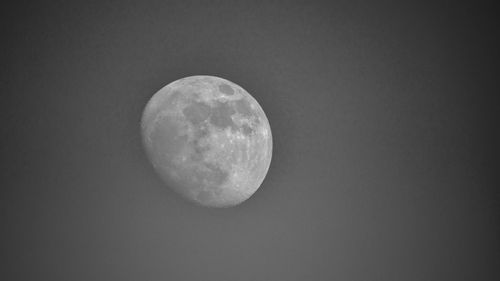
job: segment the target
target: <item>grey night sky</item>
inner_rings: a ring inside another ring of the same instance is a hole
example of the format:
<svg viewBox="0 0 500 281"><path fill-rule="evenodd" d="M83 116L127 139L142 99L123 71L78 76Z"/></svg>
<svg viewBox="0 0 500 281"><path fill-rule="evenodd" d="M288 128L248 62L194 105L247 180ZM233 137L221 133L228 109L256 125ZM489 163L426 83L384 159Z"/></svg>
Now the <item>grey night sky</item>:
<svg viewBox="0 0 500 281"><path fill-rule="evenodd" d="M2 138L0 180L0 280L338 280L500 280L500 194L498 190L498 122L493 122L498 105L492 95L498 93L498 49L494 47L495 25L491 8L454 2L425 4L421 1L384 3L347 1L48 1L45 5L16 1L17 6L2 8L2 24L0 130ZM148 163L141 144L140 121L142 111L149 98L164 85L187 75L217 75L239 84L257 99L268 116L274 138L273 161L262 187L246 203L232 209L206 209L189 203L165 186Z"/></svg>

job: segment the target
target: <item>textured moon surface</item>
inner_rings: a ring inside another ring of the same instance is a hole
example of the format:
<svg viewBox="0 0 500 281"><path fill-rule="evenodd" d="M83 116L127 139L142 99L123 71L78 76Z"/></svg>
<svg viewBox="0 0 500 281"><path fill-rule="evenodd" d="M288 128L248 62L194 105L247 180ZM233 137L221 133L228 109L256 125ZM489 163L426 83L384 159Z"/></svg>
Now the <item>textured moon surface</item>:
<svg viewBox="0 0 500 281"><path fill-rule="evenodd" d="M261 185L268 171L272 156L272 137L269 122L262 108L254 98L241 87L225 79L212 76L191 76L174 81L157 92L150 100L144 110L141 123L143 141L146 152L156 171L167 185L189 200L203 206L214 207L227 207L236 205L248 199Z"/></svg>

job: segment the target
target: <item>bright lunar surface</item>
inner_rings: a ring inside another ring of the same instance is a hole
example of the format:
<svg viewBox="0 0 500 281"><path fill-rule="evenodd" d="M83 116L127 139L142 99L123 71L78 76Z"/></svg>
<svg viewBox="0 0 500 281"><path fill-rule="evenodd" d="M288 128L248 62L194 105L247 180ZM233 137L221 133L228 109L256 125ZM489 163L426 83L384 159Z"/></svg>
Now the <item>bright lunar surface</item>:
<svg viewBox="0 0 500 281"><path fill-rule="evenodd" d="M172 82L157 92L150 100L144 110L141 123L143 140L146 152L156 171L169 186L189 200L204 206L217 207L234 206L246 200L259 188L265 177L270 165L272 154L272 137L269 122L262 108L252 96L238 85L222 78L211 76L191 76Z"/></svg>

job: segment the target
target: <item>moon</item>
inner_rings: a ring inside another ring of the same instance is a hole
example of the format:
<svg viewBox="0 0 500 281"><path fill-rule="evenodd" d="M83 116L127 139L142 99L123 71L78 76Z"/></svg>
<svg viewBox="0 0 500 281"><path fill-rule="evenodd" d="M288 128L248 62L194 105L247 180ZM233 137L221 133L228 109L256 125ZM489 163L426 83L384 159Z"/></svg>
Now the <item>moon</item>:
<svg viewBox="0 0 500 281"><path fill-rule="evenodd" d="M141 128L143 143L146 153L155 170L166 184L189 201L208 207L228 207L237 205L248 199L261 185L269 169L272 156L272 138L270 124L261 106L249 93L235 83L219 77L199 75L179 79L167 85L154 94L145 107L141 122Z"/></svg>

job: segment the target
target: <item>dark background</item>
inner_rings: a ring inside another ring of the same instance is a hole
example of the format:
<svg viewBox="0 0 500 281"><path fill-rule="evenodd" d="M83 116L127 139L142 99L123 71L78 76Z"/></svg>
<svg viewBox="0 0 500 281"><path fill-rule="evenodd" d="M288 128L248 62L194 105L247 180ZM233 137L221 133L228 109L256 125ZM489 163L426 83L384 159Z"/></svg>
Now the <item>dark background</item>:
<svg viewBox="0 0 500 281"><path fill-rule="evenodd" d="M188 1L46 1L35 3L18 1L16 5L1 7L1 87L0 280L457 280L494 280L500 277L500 194L498 190L498 122L494 121L498 88L498 54L494 7L466 3L429 1L395 2ZM140 117L147 100L161 87L181 77L200 74L221 76L242 86L258 100L270 120L274 141L273 159L267 178L253 197L240 206L228 209L207 209L190 204L170 190L160 180L147 161L141 145Z"/></svg>

